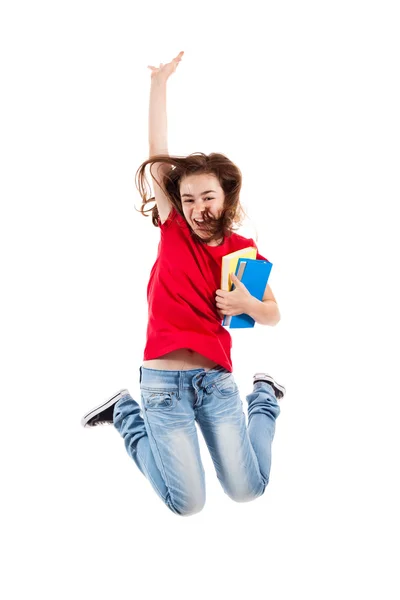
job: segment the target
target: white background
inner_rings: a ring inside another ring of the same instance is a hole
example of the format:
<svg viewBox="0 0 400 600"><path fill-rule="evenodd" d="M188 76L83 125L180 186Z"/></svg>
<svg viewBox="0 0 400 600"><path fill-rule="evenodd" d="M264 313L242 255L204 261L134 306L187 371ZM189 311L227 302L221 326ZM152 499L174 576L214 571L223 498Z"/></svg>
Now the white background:
<svg viewBox="0 0 400 600"><path fill-rule="evenodd" d="M7 600L31 598L232 598L309 599L398 598L399 517L398 372L399 354L398 281L399 125L399 25L394 2L171 2L80 2L3 2L0 14L1 94L1 334L2 582ZM242 203L250 218L240 233L257 240L259 250L274 264L270 282L283 316L276 328L257 325L250 331L233 332L233 370L244 401L256 371L267 371L287 388L276 430L270 483L262 499L237 505L224 494L199 432L207 485L207 504L201 513L184 519L167 510L126 452L114 428L83 429L79 421L85 412L124 386L139 400L139 372L145 340L147 311L146 286L156 255L160 230L136 211L141 201L134 183L135 171L148 156L148 102L151 65L169 61L183 49L186 54L168 85L169 153L224 152L243 172Z"/></svg>

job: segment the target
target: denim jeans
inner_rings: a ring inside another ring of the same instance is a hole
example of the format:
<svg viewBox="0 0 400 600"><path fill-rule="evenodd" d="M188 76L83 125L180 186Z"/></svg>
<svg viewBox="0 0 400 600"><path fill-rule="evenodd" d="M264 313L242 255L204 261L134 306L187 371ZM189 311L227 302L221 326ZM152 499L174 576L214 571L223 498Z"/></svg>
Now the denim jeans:
<svg viewBox="0 0 400 600"><path fill-rule="evenodd" d="M177 515L186 516L199 512L205 504L205 474L201 459L196 426L196 420L201 430L214 464L217 476L226 494L233 500L240 502L250 501L262 495L268 483L271 465L271 446L275 432L275 421L281 411L272 386L264 382L255 383L252 391L246 398L248 405L248 426L243 411L243 405L233 375L222 366L207 371L202 368L184 371L157 370L140 367L141 408L129 394L124 396L116 403L114 411L114 425L124 439L126 450L168 508Z"/></svg>

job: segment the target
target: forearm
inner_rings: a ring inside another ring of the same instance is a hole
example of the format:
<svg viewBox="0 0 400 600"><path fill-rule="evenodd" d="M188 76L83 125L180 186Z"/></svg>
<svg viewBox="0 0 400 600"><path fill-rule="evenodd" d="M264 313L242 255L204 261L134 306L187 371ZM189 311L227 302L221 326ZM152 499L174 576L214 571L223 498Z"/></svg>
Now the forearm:
<svg viewBox="0 0 400 600"><path fill-rule="evenodd" d="M275 326L279 322L280 318L280 314L278 306L276 302L272 300L261 301L256 298L252 296L249 300L246 307L245 314L247 314L255 320L258 324Z"/></svg>
<svg viewBox="0 0 400 600"><path fill-rule="evenodd" d="M149 151L150 155L155 154L168 154L167 118L166 94L167 82L165 81L158 81L152 78L150 91L149 114Z"/></svg>

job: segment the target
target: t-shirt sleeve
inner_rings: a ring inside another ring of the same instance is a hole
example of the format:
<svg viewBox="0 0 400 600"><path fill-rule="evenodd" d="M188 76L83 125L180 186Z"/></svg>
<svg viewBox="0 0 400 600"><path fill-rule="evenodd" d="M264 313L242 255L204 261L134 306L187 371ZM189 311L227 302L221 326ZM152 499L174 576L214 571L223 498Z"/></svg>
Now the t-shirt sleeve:
<svg viewBox="0 0 400 600"><path fill-rule="evenodd" d="M263 256L257 251L257 254L256 259L259 260L268 260L266 261L270 262L267 258Z"/></svg>

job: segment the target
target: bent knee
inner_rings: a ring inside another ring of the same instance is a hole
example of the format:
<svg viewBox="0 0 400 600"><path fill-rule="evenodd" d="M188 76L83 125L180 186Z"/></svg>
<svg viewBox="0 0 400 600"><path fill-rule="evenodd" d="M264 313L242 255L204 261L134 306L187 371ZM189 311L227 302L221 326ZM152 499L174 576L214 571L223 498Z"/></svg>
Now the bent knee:
<svg viewBox="0 0 400 600"><path fill-rule="evenodd" d="M194 515L198 513L204 508L204 504L195 504L197 505L189 506L185 506L175 507L169 506L170 509L176 514L180 516L190 516Z"/></svg>
<svg viewBox="0 0 400 600"><path fill-rule="evenodd" d="M252 490L238 489L229 491L225 490L230 499L236 502L240 503L244 503L253 501L260 497L264 494L268 482L260 484L258 488Z"/></svg>
<svg viewBox="0 0 400 600"><path fill-rule="evenodd" d="M190 501L184 502L179 502L170 500L167 504L171 511L180 516L191 516L196 514L200 512L204 508L205 502L205 498L200 498L198 499L194 499Z"/></svg>

